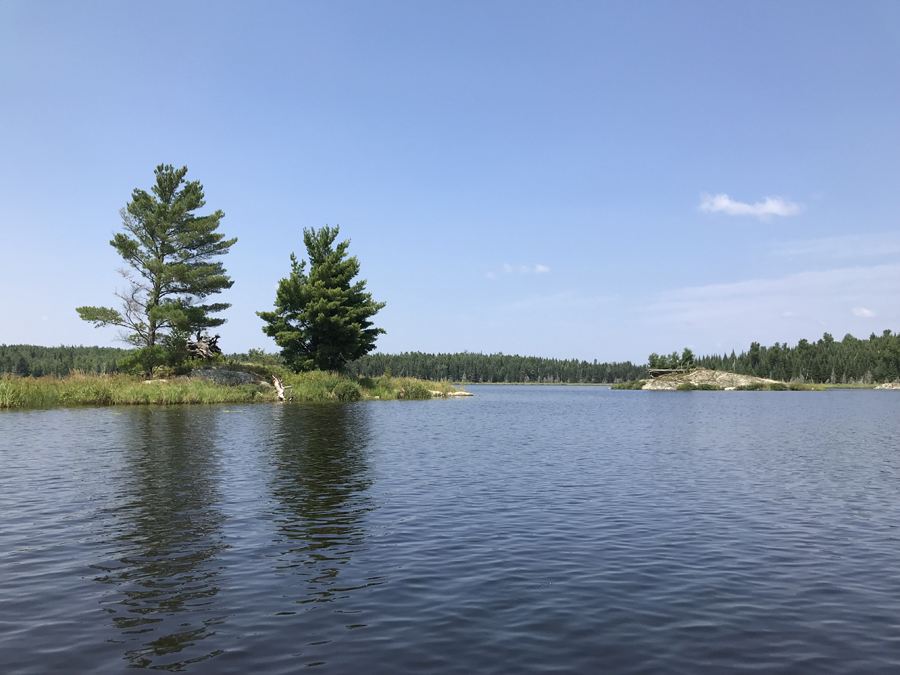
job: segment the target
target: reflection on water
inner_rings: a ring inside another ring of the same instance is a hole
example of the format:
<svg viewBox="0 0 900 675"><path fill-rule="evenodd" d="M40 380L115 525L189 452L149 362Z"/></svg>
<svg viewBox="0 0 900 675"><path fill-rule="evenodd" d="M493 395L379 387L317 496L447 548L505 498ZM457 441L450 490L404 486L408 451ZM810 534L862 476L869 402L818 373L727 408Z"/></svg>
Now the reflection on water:
<svg viewBox="0 0 900 675"><path fill-rule="evenodd" d="M117 486L117 506L112 511L117 546L115 560L94 565L103 572L95 580L117 589L102 602L120 636L115 640L126 647L124 657L132 667L178 670L186 663L171 657L214 633L214 626L222 620L209 611L219 590L217 583L218 572L214 559L225 546L221 527L223 516L216 506L220 499L218 477L221 469L213 416L192 410L141 409L131 412L131 423L122 439L126 470L123 486ZM218 649L188 659L193 662L217 655Z"/></svg>
<svg viewBox="0 0 900 675"><path fill-rule="evenodd" d="M56 673L114 674L133 668L206 673L288 675L313 664L319 673L595 673L676 673L769 672L816 675L900 673L900 583L896 564L900 543L900 398L894 392L710 393L658 394L586 388L515 388L479 387L473 400L342 404L83 409L0 414L0 672L21 675Z"/></svg>
<svg viewBox="0 0 900 675"><path fill-rule="evenodd" d="M303 577L306 584L296 602L303 603L328 601L351 589L339 587L338 578L341 568L348 563L353 552L362 543L363 531L360 519L374 507L366 492L372 482L369 472L367 448L370 441L366 407L362 405L319 405L285 411L280 420L282 427L272 454L276 469L270 488L278 503L271 517L277 538L277 569Z"/></svg>

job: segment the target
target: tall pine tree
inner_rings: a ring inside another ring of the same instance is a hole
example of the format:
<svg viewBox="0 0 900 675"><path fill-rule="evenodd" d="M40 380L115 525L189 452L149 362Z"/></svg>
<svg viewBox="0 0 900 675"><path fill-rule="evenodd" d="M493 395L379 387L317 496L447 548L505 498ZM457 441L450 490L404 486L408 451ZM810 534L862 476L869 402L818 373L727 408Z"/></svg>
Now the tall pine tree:
<svg viewBox="0 0 900 675"><path fill-rule="evenodd" d="M366 280L350 283L359 274L360 266L356 256L346 256L350 240L335 244L340 227L302 230L309 261L308 274L305 261L298 261L295 255L291 253L291 275L279 281L274 311L256 313L267 323L262 330L280 346L286 363L296 371L313 370L341 370L347 362L356 360L374 349L376 337L386 331L375 327L370 319L386 304L373 301L370 293L365 292Z"/></svg>
<svg viewBox="0 0 900 675"><path fill-rule="evenodd" d="M124 328L119 338L133 345L150 349L141 363L146 373L161 357L161 345L173 350L190 334L223 324L225 319L210 316L229 307L227 303L201 304L202 300L234 285L217 256L226 254L237 239L226 239L217 230L224 213L220 210L204 216L193 213L205 205L203 186L197 181L185 181L187 167L176 169L170 165L159 165L155 171L156 181L149 193L138 188L133 191L132 200L120 211L124 232L115 234L110 243L129 266L119 271L126 280L126 289L115 292L122 302L121 311L112 308L87 306L76 308L82 319L94 323L96 327L112 325Z"/></svg>

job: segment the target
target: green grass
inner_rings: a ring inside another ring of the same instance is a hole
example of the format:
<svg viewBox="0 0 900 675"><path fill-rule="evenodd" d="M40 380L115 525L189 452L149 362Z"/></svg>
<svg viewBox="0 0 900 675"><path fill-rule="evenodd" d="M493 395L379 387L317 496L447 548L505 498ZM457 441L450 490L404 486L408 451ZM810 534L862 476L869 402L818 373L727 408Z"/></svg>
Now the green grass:
<svg viewBox="0 0 900 675"><path fill-rule="evenodd" d="M676 391L721 391L723 388L713 384L705 383L697 384L690 382L684 382L676 387Z"/></svg>
<svg viewBox="0 0 900 675"><path fill-rule="evenodd" d="M49 376L37 378L3 375L0 379L0 408L46 408L81 405L128 405L151 404L252 402L263 399L264 393L261 387L253 385L225 387L200 380L157 380L145 382L135 377L121 374L105 375L76 373L60 378Z"/></svg>
<svg viewBox="0 0 900 675"><path fill-rule="evenodd" d="M276 396L273 388L262 384L230 386L219 385L200 379L166 379L145 381L138 377L121 374L109 375L75 373L62 377L49 376L38 378L0 375L0 409L51 408L65 406L141 405L150 404L202 404L275 402ZM278 375L285 385L293 385L294 400L302 402L351 401L368 399L393 400L421 400L434 398L433 390L445 395L457 389L447 382L430 382L408 378L354 378L327 372L294 373L282 366L247 364L236 366L232 363L233 368L255 373L263 380L270 380L273 374Z"/></svg>

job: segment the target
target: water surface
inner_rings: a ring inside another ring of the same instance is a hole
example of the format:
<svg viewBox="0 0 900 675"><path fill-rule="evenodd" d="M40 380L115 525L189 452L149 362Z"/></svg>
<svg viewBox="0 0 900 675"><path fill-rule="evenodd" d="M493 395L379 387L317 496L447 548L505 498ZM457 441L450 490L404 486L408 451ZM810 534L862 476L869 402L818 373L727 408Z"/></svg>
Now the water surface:
<svg viewBox="0 0 900 675"><path fill-rule="evenodd" d="M4 673L117 673L132 668L198 673L291 673L309 665L333 673L596 673L897 673L900 667L900 395L891 391L767 392L622 392L590 387L479 387L473 400L315 405L198 406L74 409L0 413L0 659Z"/></svg>

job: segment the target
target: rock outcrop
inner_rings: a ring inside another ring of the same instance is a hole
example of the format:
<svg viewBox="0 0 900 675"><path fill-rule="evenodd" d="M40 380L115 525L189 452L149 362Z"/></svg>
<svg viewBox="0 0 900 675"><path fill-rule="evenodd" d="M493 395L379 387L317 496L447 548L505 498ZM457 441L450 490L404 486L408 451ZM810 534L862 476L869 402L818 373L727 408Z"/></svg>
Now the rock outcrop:
<svg viewBox="0 0 900 675"><path fill-rule="evenodd" d="M733 390L737 388L756 384L765 385L779 382L775 380L726 372L703 369L696 369L686 373L677 373L663 376L645 381L642 390L652 390L675 391L679 385L687 383L698 385L712 385L727 390Z"/></svg>
<svg viewBox="0 0 900 675"><path fill-rule="evenodd" d="M252 373L224 368L215 368L210 368L194 369L189 376L190 378L203 379L220 385L233 386L247 384L260 384L260 378Z"/></svg>

